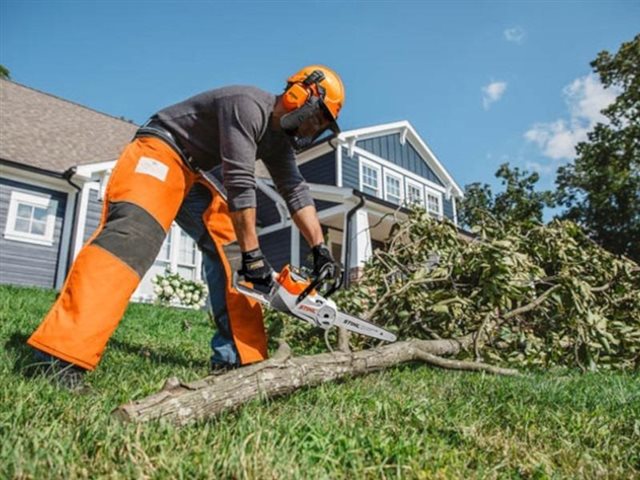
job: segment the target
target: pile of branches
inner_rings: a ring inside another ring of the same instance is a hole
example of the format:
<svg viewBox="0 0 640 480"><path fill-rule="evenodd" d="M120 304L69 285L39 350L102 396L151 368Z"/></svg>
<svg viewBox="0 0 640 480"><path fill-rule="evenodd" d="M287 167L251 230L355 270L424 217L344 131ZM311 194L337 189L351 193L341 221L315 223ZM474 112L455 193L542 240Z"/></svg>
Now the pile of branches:
<svg viewBox="0 0 640 480"><path fill-rule="evenodd" d="M474 339L472 346L460 356L508 366L547 368L555 366L577 367L583 370L604 369L637 369L640 365L640 268L631 260L613 255L590 240L575 223L554 221L547 225L527 223L503 224L488 216L473 232L474 238L463 238L453 224L434 220L424 210L415 210L392 234L385 249L375 251L358 284L334 297L343 310L370 320L391 330L401 339ZM280 332L290 344L320 349L316 332L305 332L295 326L288 332ZM366 338L351 336L351 347L366 348L375 346Z"/></svg>
<svg viewBox="0 0 640 480"><path fill-rule="evenodd" d="M381 370L406 362L422 362L440 367L516 376L521 368L545 368L558 365L588 369L604 368L637 369L640 364L640 268L629 260L612 255L590 241L575 224L556 221L546 226L485 221L473 239L462 239L454 225L434 221L423 211L416 211L393 232L386 249L375 252L359 284L334 296L342 310L367 318L395 332L401 341L381 347L368 338L340 333L337 352L314 354L326 350L318 331L279 313L267 312L267 322L271 338L285 342L269 360L189 383L171 377L160 392L118 407L114 413L125 421L140 422L161 419L180 424L217 415L255 399L286 395L298 389ZM330 347L335 341L335 328L324 337ZM295 356L287 344L308 355Z"/></svg>

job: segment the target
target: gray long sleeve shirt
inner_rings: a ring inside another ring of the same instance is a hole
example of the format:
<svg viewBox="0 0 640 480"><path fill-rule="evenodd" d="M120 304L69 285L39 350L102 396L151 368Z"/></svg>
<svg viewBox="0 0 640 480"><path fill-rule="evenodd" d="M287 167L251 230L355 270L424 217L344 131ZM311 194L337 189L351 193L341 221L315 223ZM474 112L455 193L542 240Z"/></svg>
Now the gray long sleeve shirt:
<svg viewBox="0 0 640 480"><path fill-rule="evenodd" d="M231 86L204 92L158 112L150 119L160 123L176 137L179 143L203 170L209 170L222 164L223 181L228 197L230 211L256 207L256 190L255 163L257 159L262 159L291 213L314 203L308 188L296 164L294 152L283 131L272 130L271 118L276 99L274 95L250 86Z"/></svg>

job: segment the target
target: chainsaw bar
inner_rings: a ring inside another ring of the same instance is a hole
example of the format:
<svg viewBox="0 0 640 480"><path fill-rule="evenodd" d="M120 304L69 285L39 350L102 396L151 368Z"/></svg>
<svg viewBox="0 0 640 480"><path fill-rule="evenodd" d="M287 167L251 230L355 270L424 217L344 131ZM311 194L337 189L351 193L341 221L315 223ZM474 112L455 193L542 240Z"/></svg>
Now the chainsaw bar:
<svg viewBox="0 0 640 480"><path fill-rule="evenodd" d="M290 271L288 266L280 274L274 277L274 286L268 294L252 288L240 282L236 274L234 277L234 286L238 291L251 298L278 311L284 312L302 320L314 326L326 329L336 326L341 327L353 332L392 343L398 339L394 334L369 322L348 314L339 311L334 301L324 297L314 290L307 294L308 281ZM299 294L304 291L304 295Z"/></svg>
<svg viewBox="0 0 640 480"><path fill-rule="evenodd" d="M345 313L339 312L337 314L337 319L334 325L341 327L353 332L389 342L395 342L397 339L396 335L369 322Z"/></svg>

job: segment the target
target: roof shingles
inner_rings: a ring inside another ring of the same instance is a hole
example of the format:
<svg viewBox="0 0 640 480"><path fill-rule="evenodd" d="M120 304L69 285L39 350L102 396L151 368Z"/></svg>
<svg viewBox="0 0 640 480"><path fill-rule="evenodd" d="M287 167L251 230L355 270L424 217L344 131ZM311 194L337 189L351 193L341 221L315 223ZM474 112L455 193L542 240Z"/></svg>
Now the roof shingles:
<svg viewBox="0 0 640 480"><path fill-rule="evenodd" d="M84 164L116 160L122 149L132 138L138 127L133 124L7 80L0 80L0 159L54 172L61 173L73 166Z"/></svg>

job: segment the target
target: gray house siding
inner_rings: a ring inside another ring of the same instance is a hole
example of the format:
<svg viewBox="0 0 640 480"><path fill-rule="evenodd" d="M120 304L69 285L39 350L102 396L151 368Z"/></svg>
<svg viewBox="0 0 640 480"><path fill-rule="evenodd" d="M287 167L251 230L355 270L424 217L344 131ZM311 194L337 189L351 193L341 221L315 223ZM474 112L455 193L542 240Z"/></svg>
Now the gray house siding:
<svg viewBox="0 0 640 480"><path fill-rule="evenodd" d="M87 209L86 220L83 238L83 244L85 244L95 231L100 223L103 205L102 201L98 198L99 192L94 189L90 189L89 198Z"/></svg>
<svg viewBox="0 0 640 480"><path fill-rule="evenodd" d="M291 239L291 234L290 227L288 227L259 237L260 245L261 249L274 269L274 270L278 271L285 265L290 263Z"/></svg>
<svg viewBox="0 0 640 480"><path fill-rule="evenodd" d="M336 166L335 168L336 156L335 151L331 151L319 157L300 165L299 169L306 181L313 183L332 185L336 185Z"/></svg>
<svg viewBox="0 0 640 480"><path fill-rule="evenodd" d="M356 142L356 145L409 171L425 178L439 185L443 186L442 182L429 166L426 163L411 144L407 140L403 146L400 142L400 134L392 134L373 138Z"/></svg>
<svg viewBox="0 0 640 480"><path fill-rule="evenodd" d="M61 238L67 199L66 193L34 186L0 177L0 283L50 288L54 288L61 246L60 242ZM53 245L49 246L32 244L4 238L11 194L12 190L27 193L40 193L48 195L57 202L56 216Z"/></svg>

